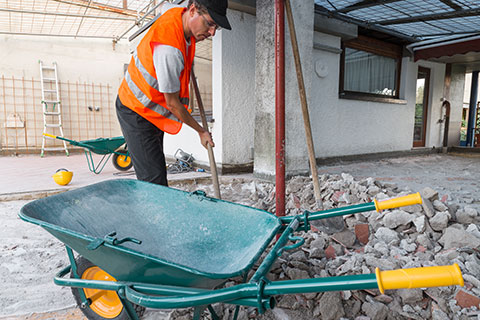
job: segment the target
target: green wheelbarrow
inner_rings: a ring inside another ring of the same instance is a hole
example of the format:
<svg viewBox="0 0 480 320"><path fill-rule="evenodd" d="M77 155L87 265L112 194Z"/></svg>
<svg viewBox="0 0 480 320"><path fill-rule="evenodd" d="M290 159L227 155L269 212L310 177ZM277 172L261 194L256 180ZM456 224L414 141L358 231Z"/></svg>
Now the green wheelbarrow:
<svg viewBox="0 0 480 320"><path fill-rule="evenodd" d="M72 145L84 148L85 154L90 171L96 174L100 174L109 159L113 154L112 163L116 169L122 171L127 171L132 168L133 164L127 148L126 146L124 137L101 138L90 140L77 141L45 133L43 135L47 137L67 141ZM99 162L95 164L92 154L92 152L96 154L103 155Z"/></svg>
<svg viewBox="0 0 480 320"><path fill-rule="evenodd" d="M19 215L21 219L41 226L65 244L70 265L57 273L53 281L58 285L71 287L76 301L88 319L138 319L145 308L165 309L194 307L194 319L198 319L207 307L213 319L219 319L211 305L215 303L237 304L236 317L239 306L256 307L260 313L275 307L275 299L277 295L346 290L379 289L382 293L388 289L434 287L438 286L463 285L463 279L458 265L380 271L377 267L376 273L282 281L268 281L267 275L275 260L285 252L300 247L305 240L295 232L310 230L310 221L372 210L379 210L417 203L421 200L418 194L380 202L374 202L317 212L305 211L302 215L277 217L265 211L208 197L202 192L189 193L137 180L120 179L103 182L30 202L23 207ZM221 287L229 278L243 277L244 283L226 288ZM273 241L273 245L262 261L258 260ZM254 274L248 276L255 263L260 263Z"/></svg>

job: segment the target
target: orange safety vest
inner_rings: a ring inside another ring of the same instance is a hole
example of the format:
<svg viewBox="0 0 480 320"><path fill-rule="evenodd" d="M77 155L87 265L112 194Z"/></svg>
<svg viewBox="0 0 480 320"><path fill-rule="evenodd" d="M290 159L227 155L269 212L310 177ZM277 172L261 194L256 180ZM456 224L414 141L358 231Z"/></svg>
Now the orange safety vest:
<svg viewBox="0 0 480 320"><path fill-rule="evenodd" d="M158 82L153 62L153 45L157 43L171 46L179 49L182 53L184 61L184 68L180 75L180 88L179 97L181 102L188 111L189 97L189 88L190 74L195 52L195 37L190 38L191 43L187 54L187 47L183 30L182 15L186 8L172 8L158 18L141 41L134 52L127 71L119 89L119 98L122 103L155 125L161 130L171 134L175 134L179 132L183 123L168 110L164 94L158 91Z"/></svg>

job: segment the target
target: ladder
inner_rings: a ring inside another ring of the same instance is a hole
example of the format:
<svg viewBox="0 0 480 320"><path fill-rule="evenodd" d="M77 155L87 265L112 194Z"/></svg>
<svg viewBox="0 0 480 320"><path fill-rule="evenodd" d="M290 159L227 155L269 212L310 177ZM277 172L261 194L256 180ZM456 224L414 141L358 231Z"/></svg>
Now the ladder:
<svg viewBox="0 0 480 320"><path fill-rule="evenodd" d="M63 141L63 147L45 147L45 139L50 138L44 134L49 134L48 130L54 130L58 128L60 133L59 137L64 137L62 125L61 108L58 79L57 66L55 61L52 66L46 66L39 59L41 83L42 100L41 102L43 110L43 118L44 124L41 154L43 158L45 151L57 151L64 150L67 156L70 155L65 141Z"/></svg>

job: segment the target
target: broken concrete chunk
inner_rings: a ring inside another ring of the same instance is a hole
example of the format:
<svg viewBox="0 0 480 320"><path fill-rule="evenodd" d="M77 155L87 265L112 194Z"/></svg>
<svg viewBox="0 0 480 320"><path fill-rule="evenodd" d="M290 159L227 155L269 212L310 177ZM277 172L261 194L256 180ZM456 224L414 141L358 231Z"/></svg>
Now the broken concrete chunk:
<svg viewBox="0 0 480 320"><path fill-rule="evenodd" d="M344 231L332 235L332 238L336 240L340 243L344 245L348 248L352 248L355 242L356 238L355 234L352 231L348 230L344 230Z"/></svg>
<svg viewBox="0 0 480 320"><path fill-rule="evenodd" d="M385 214L383 220L384 225L388 228L394 229L395 228L401 225L406 225L411 222L415 219L415 216L402 210L395 210L393 211Z"/></svg>
<svg viewBox="0 0 480 320"><path fill-rule="evenodd" d="M388 307L383 304L384 303L376 302L367 302L362 305L362 311L372 320L383 320L387 318L388 314Z"/></svg>
<svg viewBox="0 0 480 320"><path fill-rule="evenodd" d="M448 212L437 212L434 217L430 218L429 223L433 230L438 231L442 231L447 227L450 216Z"/></svg>
<svg viewBox="0 0 480 320"><path fill-rule="evenodd" d="M380 227L375 234L375 237L380 240L386 243L387 244L389 244L393 242L397 242L399 241L399 237L396 231L384 227Z"/></svg>
<svg viewBox="0 0 480 320"><path fill-rule="evenodd" d="M413 220L413 222L416 228L416 230L418 233L422 233L425 231L426 227L426 217L422 215L423 216L418 217Z"/></svg>
<svg viewBox="0 0 480 320"><path fill-rule="evenodd" d="M328 234L333 234L341 231L345 229L345 225L343 217L340 216L332 218L328 219L324 219L312 221L310 222L312 226L313 226L320 231L322 231Z"/></svg>
<svg viewBox="0 0 480 320"><path fill-rule="evenodd" d="M438 192L429 187L427 187L420 191L422 198L427 199L431 201L437 200L438 198Z"/></svg>
<svg viewBox="0 0 480 320"><path fill-rule="evenodd" d="M442 237L437 241L443 245L444 249L457 248L467 247L472 248L477 248L480 244L480 239L462 229L459 229L453 226L449 226L451 227L446 228L444 232Z"/></svg>
<svg viewBox="0 0 480 320"><path fill-rule="evenodd" d="M462 209L461 209L456 212L456 219L459 223L466 224L473 223L477 217L478 213L476 209L468 206Z"/></svg>
<svg viewBox="0 0 480 320"><path fill-rule="evenodd" d="M419 213L423 210L422 205L418 204L414 204L416 205L405 206L407 207L402 207L402 211L403 210L410 213Z"/></svg>
<svg viewBox="0 0 480 320"><path fill-rule="evenodd" d="M435 210L440 211L448 211L448 207L442 202L439 200L434 200L433 202L433 206Z"/></svg>
<svg viewBox="0 0 480 320"><path fill-rule="evenodd" d="M320 299L317 306L320 306L320 314L322 320L335 320L346 315L342 304L340 292L330 291L332 292L325 292Z"/></svg>
<svg viewBox="0 0 480 320"><path fill-rule="evenodd" d="M435 212L434 208L432 204L429 199L423 198L422 199L422 206L426 216L430 218L434 216Z"/></svg>

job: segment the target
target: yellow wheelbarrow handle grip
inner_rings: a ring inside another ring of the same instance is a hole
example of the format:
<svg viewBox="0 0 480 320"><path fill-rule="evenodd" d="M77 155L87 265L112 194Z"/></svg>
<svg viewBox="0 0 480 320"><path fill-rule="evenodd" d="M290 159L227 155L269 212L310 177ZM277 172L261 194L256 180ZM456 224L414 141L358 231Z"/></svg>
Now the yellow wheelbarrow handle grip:
<svg viewBox="0 0 480 320"><path fill-rule="evenodd" d="M417 191L417 193L405 196L387 200L381 201L377 201L375 198L374 201L376 210L379 212L382 210L395 208L417 204L422 204L422 200L420 195Z"/></svg>
<svg viewBox="0 0 480 320"><path fill-rule="evenodd" d="M58 137L56 136L51 134L45 133L43 133L43 135L48 137L56 139Z"/></svg>
<svg viewBox="0 0 480 320"><path fill-rule="evenodd" d="M381 293L384 294L385 290L391 289L436 287L443 286L457 285L464 286L464 281L459 267L456 263L449 266L438 266L418 268L402 269L385 271L381 271L377 267L375 271L378 287Z"/></svg>

